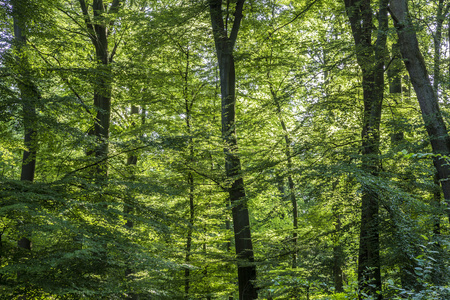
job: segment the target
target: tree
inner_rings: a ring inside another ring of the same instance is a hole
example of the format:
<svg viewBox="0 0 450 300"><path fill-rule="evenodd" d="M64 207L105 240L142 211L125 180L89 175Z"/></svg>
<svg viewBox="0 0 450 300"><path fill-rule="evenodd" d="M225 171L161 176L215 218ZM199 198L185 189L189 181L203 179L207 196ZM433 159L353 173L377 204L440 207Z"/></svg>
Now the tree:
<svg viewBox="0 0 450 300"><path fill-rule="evenodd" d="M234 12L230 11L230 4L228 1L225 19L223 19L222 0L210 0L209 2L211 21L220 73L220 78L222 105L222 136L224 143L225 164L226 174L230 187L228 188L233 214L233 224L235 236L235 243L236 253L239 260L238 265L239 295L240 299L257 299L257 290L253 282L256 278L256 268L254 264L253 248L252 244L248 211L244 186L244 183L241 172L241 165L237 147L237 143L235 117L235 104L236 100L235 91L236 80L235 75L235 61L233 55L234 46L235 46L243 13L244 0L239 0L236 4ZM232 13L234 17L230 33L228 27L228 23L231 17Z"/></svg>
<svg viewBox="0 0 450 300"><path fill-rule="evenodd" d="M443 221L442 201L433 179L431 148L414 95L410 91L395 40L387 26L386 1L352 0L332 2L312 0L211 1L95 1L18 0L0 2L0 291L3 298L56 299L238 299L287 299L332 299L383 298L448 299L449 277L448 223ZM426 65L433 65L438 83L432 82L445 103L448 92L445 49L448 0L430 4L415 0L411 13L421 20L435 20L436 26L413 27ZM37 131L39 148L33 182L20 179L24 162L24 150L32 150L24 139L24 128ZM14 18L28 36L20 51L14 37ZM16 246L23 235L33 242L32 252ZM35 116L27 123L25 111L34 105ZM433 41L428 32L442 30L442 36ZM444 122L448 107L439 103ZM384 73L388 73L390 95L384 83ZM11 4L26 4L13 13Z"/></svg>
<svg viewBox="0 0 450 300"><path fill-rule="evenodd" d="M379 0L378 21L378 33L376 42L372 45L373 15L370 0L359 1L345 0L347 14L349 18L355 43L355 48L358 64L362 71L362 83L364 104L362 137L362 168L373 176L377 176L380 168L379 150L381 113L384 91L384 63L388 24L387 13L388 0ZM361 292L360 299L366 294L381 300L381 276L379 232L379 202L377 192L367 184L363 188L361 212L361 225L358 268L358 281Z"/></svg>
<svg viewBox="0 0 450 300"><path fill-rule="evenodd" d="M93 0L92 7L92 16L89 15L88 7L85 0L79 0L79 2L86 27L86 31L95 49L95 57L97 64L97 75L94 82L94 106L96 110L96 115L93 129L90 133L94 135L97 139L97 144L94 151L96 159L104 159L108 154L108 143L110 127L112 77L110 64L113 60L115 54L119 43L116 42L111 52L109 52L109 43L108 38L114 26L114 19L107 16L117 13L121 4L122 0L114 0L109 6L101 0ZM98 162L96 169L97 176L106 176L107 172L107 164Z"/></svg>
<svg viewBox="0 0 450 300"><path fill-rule="evenodd" d="M419 47L417 38L413 24L409 15L408 4L407 0L391 0L390 3L391 16L394 21L398 36L400 49L413 86L415 90L422 114L422 116L434 154L433 162L437 172L447 206L446 210L450 223L450 211L448 207L450 204L450 182L448 179L450 175L450 167L445 158L441 155L449 155L450 151L450 138L440 110L437 94L430 81L425 61Z"/></svg>
<svg viewBox="0 0 450 300"><path fill-rule="evenodd" d="M22 166L20 180L33 182L35 175L36 158L37 152L37 134L36 125L37 119L36 106L40 96L36 85L33 81L30 75L30 71L26 48L28 43L24 32L25 20L25 15L23 10L27 3L18 1L13 4L14 24L14 32L16 51L16 59L17 63L20 68L19 72L20 76L17 81L20 92L23 113L24 135L24 145L26 148L23 152ZM19 247L27 250L31 250L31 241L29 237L30 233L26 233L27 236L22 237L18 242Z"/></svg>

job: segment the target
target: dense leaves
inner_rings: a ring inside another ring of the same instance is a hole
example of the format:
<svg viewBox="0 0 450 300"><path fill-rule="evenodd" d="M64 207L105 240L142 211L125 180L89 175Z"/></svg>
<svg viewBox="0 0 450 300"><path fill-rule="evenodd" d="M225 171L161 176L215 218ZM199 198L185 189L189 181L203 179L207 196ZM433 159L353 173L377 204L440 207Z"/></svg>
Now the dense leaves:
<svg viewBox="0 0 450 300"><path fill-rule="evenodd" d="M372 282L358 283L358 263L361 221L361 206L364 195L376 195L378 209L381 288L374 289L386 299L445 299L449 297L449 229L446 206L432 161L448 162L450 153L433 153L417 99L397 45L397 30L390 15L387 31L377 32L379 1L363 1L374 11L368 38L374 43L381 33L387 39L380 56L364 56L381 64L385 83L376 151L368 154L361 133L366 125L363 73L360 65L365 49L355 44L345 4L352 1L245 1L237 40L230 53L236 72L236 120L228 125L236 129L236 141L224 140L221 80L215 41L225 38L211 29L210 1L146 1L136 0L46 1L14 0L0 2L0 299L205 299L239 298L238 268L256 268L256 280L251 280L261 299L374 299L376 295L359 288ZM408 1L412 24L437 97L444 123L448 123L448 93L449 63L447 54L449 1L443 0L431 4L426 1ZM248 208L254 258L248 260L237 254L232 211L241 206ZM221 7L224 32L231 33L241 1L223 1ZM23 153L37 150L34 180L20 180L23 169L34 157L23 160ZM230 188L243 177L245 197L230 200ZM241 171L231 169L223 150L239 159ZM368 160L378 161L376 172L366 166ZM106 49L109 60L102 64L100 49ZM111 112L99 103L110 98ZM22 41L13 28L22 28ZM23 136L32 129L31 142ZM103 31L105 43L97 43ZM24 238L32 244L23 248Z"/></svg>

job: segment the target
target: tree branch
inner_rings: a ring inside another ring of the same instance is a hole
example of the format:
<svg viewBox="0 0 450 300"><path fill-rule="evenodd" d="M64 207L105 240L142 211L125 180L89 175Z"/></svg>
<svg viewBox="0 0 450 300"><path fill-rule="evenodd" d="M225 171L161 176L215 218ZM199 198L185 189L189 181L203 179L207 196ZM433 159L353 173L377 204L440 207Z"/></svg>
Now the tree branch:
<svg viewBox="0 0 450 300"><path fill-rule="evenodd" d="M268 35L271 35L292 23L298 19L301 16L309 10L313 5L322 0L314 0L306 6L306 8L301 11L291 20L277 28L272 32ZM346 2L347 4L347 1Z"/></svg>
<svg viewBox="0 0 450 300"><path fill-rule="evenodd" d="M234 46L236 42L238 33L240 26L241 21L243 17L243 7L245 0L238 0L235 11L235 18L233 24L232 30L230 34L229 40L231 45L230 46L231 49L234 49Z"/></svg>
<svg viewBox="0 0 450 300"><path fill-rule="evenodd" d="M91 22L86 4L85 0L79 0L80 6L81 7L85 22L86 28L87 26L88 31L90 31L93 36L92 38L95 39L95 32L94 27Z"/></svg>
<svg viewBox="0 0 450 300"><path fill-rule="evenodd" d="M222 0L209 0L210 8L210 14L213 33L216 49L220 49L219 43L222 41L227 39L227 35L225 31L224 24L222 16L222 7L221 9Z"/></svg>

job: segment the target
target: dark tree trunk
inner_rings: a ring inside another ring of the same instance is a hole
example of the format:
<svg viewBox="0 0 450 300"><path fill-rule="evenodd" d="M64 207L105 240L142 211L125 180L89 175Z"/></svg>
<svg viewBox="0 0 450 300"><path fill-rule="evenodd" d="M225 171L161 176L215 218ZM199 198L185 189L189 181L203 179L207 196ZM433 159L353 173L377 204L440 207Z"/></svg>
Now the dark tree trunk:
<svg viewBox="0 0 450 300"><path fill-rule="evenodd" d="M438 5L436 16L436 29L434 35L434 52L433 75L433 87L437 96L439 95L439 88L441 81L441 70L440 66L441 60L442 36L443 24L447 14L450 8L450 2L444 7L444 0L439 0Z"/></svg>
<svg viewBox="0 0 450 300"><path fill-rule="evenodd" d="M402 67L401 54L399 49L399 45L396 43L392 45L392 62L391 62L387 71L389 80L389 93L392 94L401 94L402 92L402 84L401 73Z"/></svg>
<svg viewBox="0 0 450 300"><path fill-rule="evenodd" d="M387 10L388 0L379 0L378 23L379 25L376 44L372 45L373 16L370 0L345 0L346 11L350 21L355 44L357 61L362 71L362 79L364 110L362 135L362 167L365 171L373 176L378 176L379 169L381 162L379 156L381 110L384 92L384 61L386 41L386 35L388 27ZM379 205L377 193L368 185L363 185L361 211L360 244L359 248L358 267L359 298L363 299L363 293L378 299L382 299L381 288L381 283L379 237Z"/></svg>
<svg viewBox="0 0 450 300"><path fill-rule="evenodd" d="M96 114L93 129L90 133L96 137L96 144L94 152L95 156L98 160L95 172L98 180L104 180L107 176L108 170L106 158L108 154L111 106L112 81L111 64L118 45L117 43L111 53L109 53L108 43L109 29L114 23L108 19L105 15L112 13L117 12L121 4L121 0L113 0L108 9L106 4L101 0L94 0L92 5L93 13L92 20L89 12L85 0L79 0L80 5L87 29L92 43L95 49L97 64L97 73L95 81L93 82L94 88L94 106L96 110Z"/></svg>
<svg viewBox="0 0 450 300"><path fill-rule="evenodd" d="M439 107L438 98L430 81L424 59L420 51L417 38L414 27L409 16L407 0L390 0L391 15L397 30L400 48L403 58L418 99L426 129L430 140L433 152L436 155L433 162L438 174L447 207L447 214L450 222L450 211L448 208L450 201L450 166L444 158L439 157L439 155L450 155L450 139Z"/></svg>
<svg viewBox="0 0 450 300"><path fill-rule="evenodd" d="M117 12L122 1L120 0L113 0L111 4L105 4L103 0L92 0L92 17L85 0L79 0L80 7L88 34L95 51L96 67L94 79L92 82L93 88L93 101L96 112L93 127L88 134L95 136L95 145L93 151L90 151L89 155L94 155L96 162L95 166L90 171L92 176L97 185L102 188L107 187L108 171L108 163L110 119L111 109L112 78L111 65L118 44L116 43L114 49L109 53L108 41L109 29L115 24L109 14ZM98 265L96 271L104 273L107 269L107 242L103 242L102 248L99 252ZM106 202L102 192L93 200L99 203ZM102 204L101 208L107 210L107 204Z"/></svg>
<svg viewBox="0 0 450 300"><path fill-rule="evenodd" d="M222 103L222 137L225 144L224 148L226 176L231 186L228 188L232 209L236 252L238 259L238 273L239 295L239 300L257 299L257 290L253 282L256 278L256 268L254 264L253 248L250 229L249 214L247 206L247 202L241 170L241 164L238 154L236 133L235 126L235 69L233 51L242 18L242 13L244 0L238 0L235 7L233 26L229 38L225 24L228 24L228 19L224 24L222 13L222 0L209 0L211 20L220 72L221 93Z"/></svg>
<svg viewBox="0 0 450 300"><path fill-rule="evenodd" d="M17 83L19 88L23 111L24 137L24 145L26 149L23 153L21 172L21 181L34 182L37 148L37 140L36 119L37 115L36 110L36 102L39 100L40 96L36 86L32 81L28 73L29 67L27 58L24 52L27 42L26 37L21 27L19 18L23 18L20 11L16 11L14 6L14 35L16 48L19 55L17 55L16 60L19 67L19 79ZM18 242L18 247L23 249L30 250L32 245L29 237L23 236Z"/></svg>
<svg viewBox="0 0 450 300"><path fill-rule="evenodd" d="M111 104L111 84L110 59L108 53L108 42L107 38L108 32L106 25L102 24L94 24L95 39L93 41L95 48L97 60L98 77L96 78L94 92L94 103L97 113L94 125L94 134L97 139L97 146L95 152L96 158L100 159L105 158L108 154L108 146L110 122ZM94 0L93 5L94 19L102 18L105 11L105 7L102 0ZM107 177L107 163L97 163L97 175L100 177Z"/></svg>

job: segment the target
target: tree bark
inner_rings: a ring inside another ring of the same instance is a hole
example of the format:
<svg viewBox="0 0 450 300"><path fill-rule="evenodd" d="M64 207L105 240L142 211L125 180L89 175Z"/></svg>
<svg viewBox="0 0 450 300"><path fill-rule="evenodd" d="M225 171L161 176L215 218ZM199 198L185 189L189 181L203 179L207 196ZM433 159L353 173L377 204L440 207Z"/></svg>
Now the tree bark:
<svg viewBox="0 0 450 300"><path fill-rule="evenodd" d="M438 174L446 204L447 215L450 222L450 213L449 209L450 199L450 166L446 160L440 155L450 155L450 139L440 109L437 96L430 81L424 59L420 50L415 30L409 15L407 0L390 0L390 7L391 13L397 32L401 52L419 103L425 125L431 144L433 152L435 155L433 162Z"/></svg>
<svg viewBox="0 0 450 300"><path fill-rule="evenodd" d="M99 187L103 188L107 186L108 172L109 134L110 127L112 80L111 64L118 44L116 43L114 48L109 54L108 36L109 38L109 29L115 24L107 14L118 12L122 0L113 0L111 4L107 5L103 0L92 0L92 17L85 0L79 0L79 2L87 33L95 50L95 69L94 80L92 81L93 89L93 100L96 113L94 120L93 129L89 129L89 135L94 136L95 140L95 144L92 150L87 153L94 156L96 163L90 171L94 181ZM107 242L103 242L97 261L98 265L97 272L106 272L108 261ZM99 193L93 202L106 203L103 193ZM107 210L107 204L102 204L100 208Z"/></svg>
<svg viewBox="0 0 450 300"><path fill-rule="evenodd" d="M29 67L28 61L25 52L27 42L26 37L20 24L21 12L14 7L14 15L13 19L14 25L14 37L17 50L19 54L16 58L19 68L19 80L17 81L22 103L23 113L24 135L24 145L26 149L24 150L23 155L21 171L21 181L34 182L37 148L37 137L36 120L37 116L36 109L36 102L39 100L40 96L36 86L31 79L28 73ZM23 236L18 242L18 247L27 250L31 250L32 243L29 237Z"/></svg>
<svg viewBox="0 0 450 300"><path fill-rule="evenodd" d="M257 290L253 282L256 278L256 267L254 263L253 248L252 244L248 209L247 202L241 170L241 165L237 147L237 141L235 123L235 85L236 81L235 76L235 63L233 55L233 51L240 25L243 10L244 0L238 0L235 7L233 24L229 38L226 25L228 22L228 18L224 24L222 14L222 0L210 0L209 2L211 21L220 73L221 94L222 102L222 137L225 144L224 148L226 177L231 185L228 190L232 208L236 254L238 258L238 273L239 295L239 300L257 299Z"/></svg>
<svg viewBox="0 0 450 300"><path fill-rule="evenodd" d="M436 29L434 33L433 43L434 45L433 81L433 87L437 96L439 96L439 86L441 82L441 70L440 66L441 60L442 36L443 24L447 14L450 8L450 3L444 6L444 0L439 0L437 9L436 18Z"/></svg>
<svg viewBox="0 0 450 300"><path fill-rule="evenodd" d="M362 71L363 100L364 104L363 127L361 135L362 139L362 168L372 176L378 176L381 162L379 156L381 110L384 92L384 60L388 25L387 12L388 0L379 0L378 22L379 26L376 43L372 45L373 16L370 0L344 0L355 43L357 61ZM379 238L379 205L377 192L363 182L362 193L360 241L358 263L358 269L359 299L363 299L364 294L371 296L376 299L382 299L381 287L380 257Z"/></svg>
<svg viewBox="0 0 450 300"><path fill-rule="evenodd" d="M109 21L104 15L117 12L121 4L121 0L114 0L108 9L102 0L93 0L92 8L93 10L93 18L91 19L85 0L79 0L80 5L88 34L95 49L97 68L97 74L94 83L94 105L96 112L93 129L90 133L96 137L96 146L94 152L94 156L100 161L96 166L95 173L98 179L102 180L106 178L108 173L107 161L103 159L108 156L109 148L109 134L110 124L111 104L112 82L111 63L115 54L117 43L111 53L109 53L108 40L109 32L108 27L113 25L113 21Z"/></svg>

